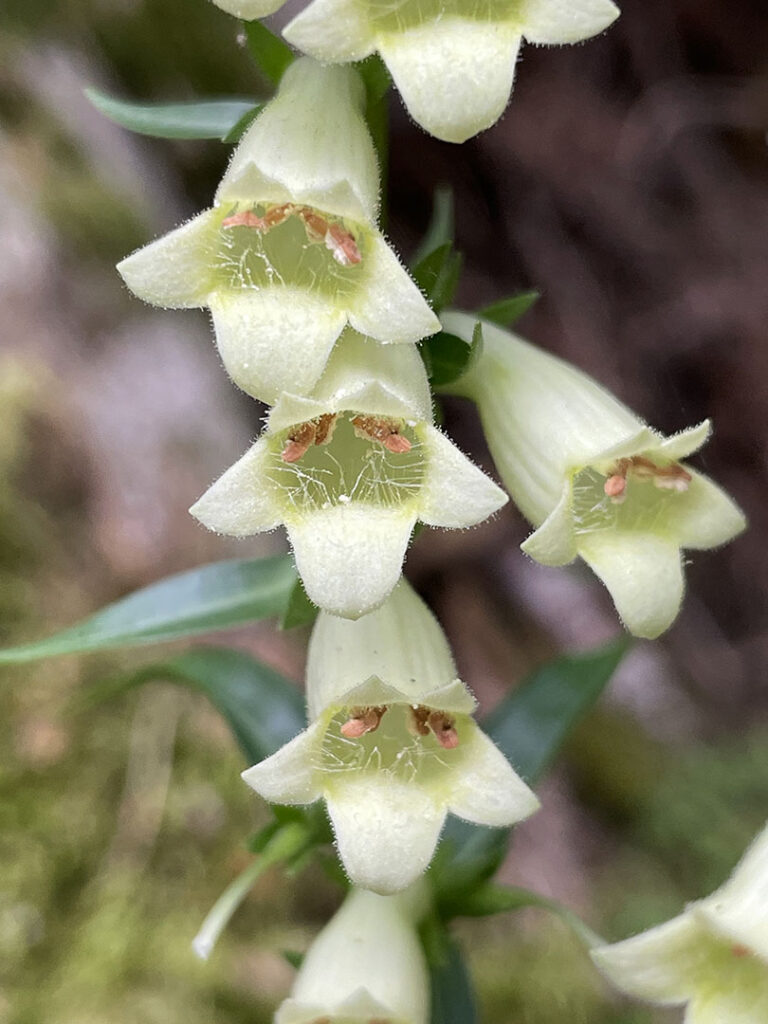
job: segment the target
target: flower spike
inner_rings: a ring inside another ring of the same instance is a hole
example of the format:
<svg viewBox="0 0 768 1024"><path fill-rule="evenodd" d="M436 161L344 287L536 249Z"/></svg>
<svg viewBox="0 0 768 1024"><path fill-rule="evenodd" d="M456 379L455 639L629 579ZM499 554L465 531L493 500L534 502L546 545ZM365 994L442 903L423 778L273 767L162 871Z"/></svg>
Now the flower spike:
<svg viewBox="0 0 768 1024"><path fill-rule="evenodd" d="M304 395L315 385L346 323L382 343L414 343L440 329L436 317L376 226L379 182L375 152L362 115L364 92L359 76L352 68L324 67L304 57L287 68L275 98L259 114L236 149L218 189L213 207L122 261L117 268L130 289L143 300L168 308L209 306L221 357L234 382L254 397L273 404L285 390Z"/></svg>
<svg viewBox="0 0 768 1024"><path fill-rule="evenodd" d="M265 431L249 451L216 482L190 510L208 528L234 536L246 536L285 524L303 583L312 602L335 614L357 618L381 604L398 581L415 521L456 529L478 523L503 505L507 496L432 425L430 392L421 359L413 346L382 346L348 329L331 356L327 370L309 397L284 394L272 410Z"/></svg>
<svg viewBox="0 0 768 1024"><path fill-rule="evenodd" d="M768 919L765 914L768 901L768 831L767 827L755 841L728 881L711 896L689 905L681 915L666 923L625 941L595 948L592 952L594 962L616 987L636 998L660 1005L687 1005L686 1024L763 1024L768 1018Z"/></svg>
<svg viewBox="0 0 768 1024"><path fill-rule="evenodd" d="M700 448L709 437L710 423L706 422L668 438L651 429L586 374L494 325L483 324L483 350L466 375L446 389L473 399L478 406L488 442L500 474L516 504L537 529L521 547L531 557L544 565L561 566L581 556L606 586L628 631L652 639L666 630L678 614L684 591L682 549L709 549L726 543L746 527L744 515L732 500L709 479L681 462ZM443 316L444 328L470 341L476 320L467 314L451 312Z"/></svg>
<svg viewBox="0 0 768 1024"><path fill-rule="evenodd" d="M379 609L353 622L321 612L312 633L307 669L308 728L271 757L244 772L243 779L266 800L286 804L303 804L325 798L342 860L353 883L383 893L397 892L414 882L431 861L447 812L478 824L506 827L530 815L538 806L537 798L471 717L476 701L459 679L445 638L435 618L403 579Z"/></svg>
<svg viewBox="0 0 768 1024"><path fill-rule="evenodd" d="M512 89L517 57L523 38L533 43L556 44L579 42L600 33L620 14L611 0L496 0L482 6L463 0L399 0L395 3L382 3L378 0L314 0L288 24L283 35L295 46L324 62L358 61L378 50L388 67L411 116L430 133L446 141L460 143L495 123L504 111Z"/></svg>

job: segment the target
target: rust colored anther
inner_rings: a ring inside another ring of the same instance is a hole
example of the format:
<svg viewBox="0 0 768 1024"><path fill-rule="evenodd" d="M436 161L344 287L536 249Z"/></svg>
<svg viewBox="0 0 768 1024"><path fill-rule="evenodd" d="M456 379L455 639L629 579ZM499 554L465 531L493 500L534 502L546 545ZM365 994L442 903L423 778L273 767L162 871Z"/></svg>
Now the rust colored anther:
<svg viewBox="0 0 768 1024"><path fill-rule="evenodd" d="M314 421L308 421L297 426L292 432L287 439L281 455L283 461L287 463L295 463L304 456L309 448L315 441L317 427Z"/></svg>
<svg viewBox="0 0 768 1024"><path fill-rule="evenodd" d="M341 734L350 739L357 739L368 733L376 731L379 727L383 716L387 709L387 706L375 706L371 707L356 707L350 709L348 722L343 723L340 729Z"/></svg>
<svg viewBox="0 0 768 1024"><path fill-rule="evenodd" d="M443 712L437 711L433 711L429 714L428 723L438 742L444 749L448 750L455 749L459 743L459 738L455 726L455 720L449 715Z"/></svg>
<svg viewBox="0 0 768 1024"><path fill-rule="evenodd" d="M403 426L402 421L381 417L359 415L351 419L356 436L382 444L386 449L395 454L404 454L411 450L412 446L410 440L400 433Z"/></svg>
<svg viewBox="0 0 768 1024"><path fill-rule="evenodd" d="M222 227L226 228L242 226L251 228L255 228L263 231L268 229L267 221L260 217L250 210L246 210L235 214L226 218L222 221Z"/></svg>
<svg viewBox="0 0 768 1024"><path fill-rule="evenodd" d="M605 481L604 487L604 491L607 496L614 500L619 499L623 499L626 489L626 477L618 474L614 474Z"/></svg>
<svg viewBox="0 0 768 1024"><path fill-rule="evenodd" d="M427 722L430 713L429 709L423 706L411 706L408 710L408 714L406 724L409 733L414 736L426 736L431 732Z"/></svg>
<svg viewBox="0 0 768 1024"><path fill-rule="evenodd" d="M741 958L746 957L751 955L751 950L747 947L743 945L739 944L734 944L731 948L732 954L736 957Z"/></svg>
<svg viewBox="0 0 768 1024"><path fill-rule="evenodd" d="M339 224L330 224L325 235L325 245L332 253L334 260L343 266L355 265L361 262L362 256L353 235Z"/></svg>

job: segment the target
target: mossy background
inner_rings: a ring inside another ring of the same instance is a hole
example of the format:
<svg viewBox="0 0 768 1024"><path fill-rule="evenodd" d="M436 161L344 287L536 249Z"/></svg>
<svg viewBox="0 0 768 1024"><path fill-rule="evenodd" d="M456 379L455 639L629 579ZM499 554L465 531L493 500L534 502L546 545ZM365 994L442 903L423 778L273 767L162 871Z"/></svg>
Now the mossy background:
<svg viewBox="0 0 768 1024"><path fill-rule="evenodd" d="M409 122L394 98L389 232L405 257L415 249L436 183L450 181L456 194L458 242L468 256L460 299L469 308L523 287L538 287L545 296L520 326L530 337L593 372L658 427L670 432L713 413L718 430L702 465L746 506L753 529L728 549L695 557L685 612L664 640L636 646L598 711L582 724L541 792L545 810L520 829L502 878L565 900L606 936L617 939L659 921L720 883L766 817L768 772L765 490L766 365L768 18L758 0L625 0L621 21L604 36L579 48L525 50L513 104L496 128L459 149L426 138ZM0 637L5 643L42 635L161 575L234 554L275 550L279 537L238 544L202 532L184 511L257 432L260 410L228 384L214 351L204 314L151 311L125 293L112 267L119 258L208 204L227 155L222 144L140 140L103 121L81 96L85 84L139 99L267 94L228 17L204 0L5 0L0 28L0 297ZM5 1024L258 1024L269 1020L293 975L281 951L303 949L340 897L316 868L289 880L274 871L258 884L207 964L195 960L189 944L211 903L250 858L244 842L267 814L238 779L242 757L207 702L163 684L108 700L99 685L146 654L65 658L2 672L0 800L0 1023ZM534 567L516 549L527 528L510 508L492 523L465 536L423 531L409 558L409 574L439 614L455 646L461 670L486 707L556 651L594 645L619 631L607 598L587 573ZM485 1024L638 1024L680 1018L634 1008L611 997L563 926L535 912L461 924ZM266 625L226 639L301 679L304 635L276 633ZM463 447L488 463L474 413L459 402L446 406L446 427Z"/></svg>

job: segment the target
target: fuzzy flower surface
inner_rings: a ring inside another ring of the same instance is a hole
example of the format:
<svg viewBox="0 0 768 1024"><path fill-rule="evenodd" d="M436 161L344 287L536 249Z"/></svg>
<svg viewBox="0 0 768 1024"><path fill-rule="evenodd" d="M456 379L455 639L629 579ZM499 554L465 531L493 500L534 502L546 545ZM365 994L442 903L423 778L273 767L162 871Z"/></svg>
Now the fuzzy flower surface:
<svg viewBox="0 0 768 1024"><path fill-rule="evenodd" d="M745 518L732 499L708 478L681 461L699 450L711 433L709 421L667 438L656 432L588 376L567 363L490 324L483 324L483 345L479 359L451 389L476 401L495 464L513 500L537 530L521 545L524 552L543 565L562 566L580 556L605 584L627 629L637 636L654 638L667 629L678 614L684 593L683 550L709 549L725 544L745 528ZM443 319L445 329L470 341L476 318L462 313L447 313Z"/></svg>
<svg viewBox="0 0 768 1024"><path fill-rule="evenodd" d="M273 803L302 805L324 798L334 830L341 859L353 883L381 893L398 892L414 882L430 863L448 811L471 822L492 826L508 826L530 815L539 805L534 794L471 717L477 702L459 679L444 634L425 605L403 579L380 609L354 622L320 613L311 637L307 669L308 728L271 757L244 772L243 778L258 794Z"/></svg>
<svg viewBox="0 0 768 1024"><path fill-rule="evenodd" d="M264 107L239 144L217 191L213 207L122 261L117 267L128 287L144 301L167 308L210 307L219 353L233 381L252 396L272 405L283 391L304 395L317 381L338 338L347 324L382 343L413 343L440 329L436 316L377 228L379 180L374 148L363 117L364 90L358 74L351 68L322 66L305 57L287 68L275 98Z"/></svg>
<svg viewBox="0 0 768 1024"><path fill-rule="evenodd" d="M317 937L307 952L289 997L277 1011L274 1024L427 1024L429 1017L429 982L425 959L415 928L425 901L418 887L396 896L383 896L366 890L352 889L339 910Z"/></svg>
<svg viewBox="0 0 768 1024"><path fill-rule="evenodd" d="M336 347L323 376L310 396L283 395L270 413L265 431L247 453L216 482L189 511L210 529L234 536L246 536L285 525L308 597L320 607L337 615L358 617L382 603L397 582L416 520L435 526L461 529L482 521L505 503L507 496L432 425L431 396L422 362L414 346L381 346L349 329Z"/></svg>
<svg viewBox="0 0 768 1024"><path fill-rule="evenodd" d="M212 0L218 7L228 13L243 20L252 20L266 17L278 10L285 0Z"/></svg>
<svg viewBox="0 0 768 1024"><path fill-rule="evenodd" d="M494 124L505 110L512 88L516 62L523 38L532 43L557 44L580 42L606 29L620 13L610 0L457 0L314 0L290 22L283 34L295 46L320 60L331 62L359 61L377 50L385 62L412 118L430 133L446 141L459 143Z"/></svg>
<svg viewBox="0 0 768 1024"><path fill-rule="evenodd" d="M686 1005L685 1024L765 1024L768 1018L768 833L767 827L755 841L726 884L710 896L689 905L681 915L662 925L622 942L597 948L592 951L593 960L615 986L633 997L663 1006Z"/></svg>

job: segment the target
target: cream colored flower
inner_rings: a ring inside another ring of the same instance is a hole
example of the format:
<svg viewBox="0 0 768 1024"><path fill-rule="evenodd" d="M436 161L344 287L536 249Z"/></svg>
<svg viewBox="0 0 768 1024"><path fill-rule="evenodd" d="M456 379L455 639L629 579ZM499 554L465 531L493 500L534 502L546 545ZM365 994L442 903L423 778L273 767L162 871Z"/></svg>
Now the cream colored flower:
<svg viewBox="0 0 768 1024"><path fill-rule="evenodd" d="M291 43L319 60L334 62L359 60L378 50L389 69L411 116L430 133L449 142L461 142L492 125L501 115L510 97L517 57L523 38L533 43L554 44L580 42L604 30L620 13L611 0L486 0L482 5L466 0L315 0L286 27L284 35Z"/></svg>
<svg viewBox="0 0 768 1024"><path fill-rule="evenodd" d="M530 815L539 806L535 796L471 717L476 701L458 677L445 637L427 608L403 579L380 608L356 622L321 613L312 633L307 669L308 728L271 757L244 772L243 777L263 798L278 804L305 804L325 799L342 861L353 883L386 894L410 885L429 865L448 811L466 820L490 826L508 826Z"/></svg>
<svg viewBox="0 0 768 1024"><path fill-rule="evenodd" d="M491 324L484 324L482 355L450 390L473 399L477 404L494 461L513 500L537 529L521 547L531 557L545 565L561 566L581 556L606 585L627 628L638 636L655 637L669 627L679 612L684 588L682 549L706 549L722 545L745 528L745 518L733 501L707 477L680 462L703 446L711 431L708 421L668 438L654 431L583 372ZM461 313L448 313L442 317L445 329L470 341L477 318Z"/></svg>
<svg viewBox="0 0 768 1024"><path fill-rule="evenodd" d="M274 1024L427 1024L429 1017L429 982L425 960L415 928L425 898L418 888L396 896L383 896L364 890L352 889L340 909L311 945L302 964L289 997L278 1009Z"/></svg>
<svg viewBox="0 0 768 1024"><path fill-rule="evenodd" d="M362 115L364 96L359 76L352 68L326 68L308 59L297 60L285 71L277 96L259 114L236 150L216 194L213 208L123 260L117 267L129 288L146 302L165 307L210 307L221 358L234 381L249 394L271 404L285 391L304 395L318 380L335 343L347 323L382 343L413 343L439 330L438 320L376 226L379 183L375 152Z"/></svg>
<svg viewBox="0 0 768 1024"><path fill-rule="evenodd" d="M664 924L625 941L592 950L594 962L619 989L636 998L660 1005L687 1005L684 1024L764 1024L768 1019L768 832L766 828L753 844L727 883L709 897L689 905L683 914Z"/></svg>
<svg viewBox="0 0 768 1024"><path fill-rule="evenodd" d="M309 397L283 395L269 415L265 431L249 451L216 482L190 510L208 528L234 536L246 536L285 524L299 571L311 601L333 613L355 618L382 603L397 582L414 525L419 520L429 525L460 529L480 522L504 504L507 496L432 425L431 398L421 358L413 346L382 346L348 329L332 355L325 373Z"/></svg>

